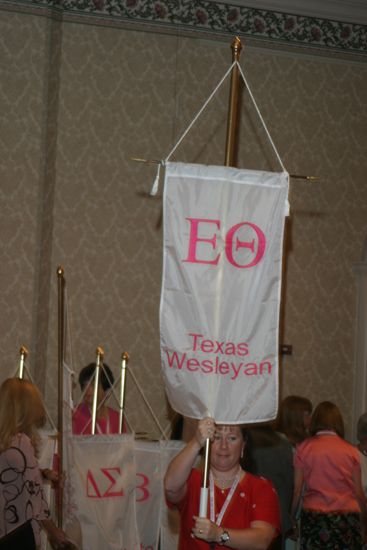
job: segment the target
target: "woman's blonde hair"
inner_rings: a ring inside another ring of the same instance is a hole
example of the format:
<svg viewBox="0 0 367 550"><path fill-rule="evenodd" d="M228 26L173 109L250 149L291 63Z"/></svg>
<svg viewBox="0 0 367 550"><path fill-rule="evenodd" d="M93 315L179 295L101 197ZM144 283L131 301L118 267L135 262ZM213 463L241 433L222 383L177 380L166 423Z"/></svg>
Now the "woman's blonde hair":
<svg viewBox="0 0 367 550"><path fill-rule="evenodd" d="M26 379L10 378L3 382L0 388L0 451L4 451L11 445L11 441L14 436L19 433L24 433L30 437L35 446L38 436L37 428L41 427L45 421L45 412L41 395L37 387Z"/></svg>

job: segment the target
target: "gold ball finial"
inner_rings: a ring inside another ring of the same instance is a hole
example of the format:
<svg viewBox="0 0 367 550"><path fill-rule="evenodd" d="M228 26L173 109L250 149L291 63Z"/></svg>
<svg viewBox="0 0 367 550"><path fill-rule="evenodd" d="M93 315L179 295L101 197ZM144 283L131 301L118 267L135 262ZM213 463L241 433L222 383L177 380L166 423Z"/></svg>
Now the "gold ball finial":
<svg viewBox="0 0 367 550"><path fill-rule="evenodd" d="M98 346L96 350L96 355L101 359L99 360L103 360L104 355L104 351L102 347L100 346Z"/></svg>
<svg viewBox="0 0 367 550"><path fill-rule="evenodd" d="M62 266L60 264L57 268L57 274L59 277L63 277L64 275L64 270Z"/></svg>
<svg viewBox="0 0 367 550"><path fill-rule="evenodd" d="M24 355L24 357L27 357L28 353L28 350L23 344L20 348L20 352L19 350L20 355Z"/></svg>
<svg viewBox="0 0 367 550"><path fill-rule="evenodd" d="M122 353L122 360L126 362L126 363L128 362L130 357L128 351L127 353L126 351Z"/></svg>
<svg viewBox="0 0 367 550"><path fill-rule="evenodd" d="M237 35L233 40L231 46L234 60L238 60L240 53L242 49L242 45L241 40Z"/></svg>

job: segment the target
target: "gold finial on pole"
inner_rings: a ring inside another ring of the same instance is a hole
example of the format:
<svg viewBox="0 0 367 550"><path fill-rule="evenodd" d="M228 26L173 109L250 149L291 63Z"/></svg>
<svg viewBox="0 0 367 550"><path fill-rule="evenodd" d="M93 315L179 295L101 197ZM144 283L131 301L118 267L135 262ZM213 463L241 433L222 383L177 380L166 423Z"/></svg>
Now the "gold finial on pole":
<svg viewBox="0 0 367 550"><path fill-rule="evenodd" d="M19 368L19 377L21 380L24 376L24 371L25 361L28 354L28 351L26 347L22 345L19 352L20 353Z"/></svg>
<svg viewBox="0 0 367 550"><path fill-rule="evenodd" d="M63 373L64 351L64 317L65 313L64 308L64 293L65 287L64 270L62 266L58 266L57 270L58 292L58 426L58 473L59 479L62 479L63 471L63 386ZM60 484L57 493L57 523L59 528L62 529L63 525L63 489L62 484Z"/></svg>
<svg viewBox="0 0 367 550"><path fill-rule="evenodd" d="M95 434L96 422L97 411L98 399L98 389L99 385L100 369L103 362L104 355L104 351L102 347L97 347L96 352L96 368L94 380L94 389L92 409L92 421L91 432L93 436Z"/></svg>
<svg viewBox="0 0 367 550"><path fill-rule="evenodd" d="M239 72L237 64L232 68L231 79L230 92L228 116L225 161L225 166L235 166L236 148L236 139L238 119L239 76ZM231 45L232 53L232 62L238 62L242 48L240 37L235 37Z"/></svg>
<svg viewBox="0 0 367 550"><path fill-rule="evenodd" d="M97 360L98 358L101 362L103 360L104 356L104 352L103 348L99 346L99 348L98 346L96 350Z"/></svg>
<svg viewBox="0 0 367 550"><path fill-rule="evenodd" d="M129 362L129 355L127 352L123 352L121 358L121 380L120 391L119 414L119 433L120 435L123 431L124 408L125 393L126 371L128 360Z"/></svg>

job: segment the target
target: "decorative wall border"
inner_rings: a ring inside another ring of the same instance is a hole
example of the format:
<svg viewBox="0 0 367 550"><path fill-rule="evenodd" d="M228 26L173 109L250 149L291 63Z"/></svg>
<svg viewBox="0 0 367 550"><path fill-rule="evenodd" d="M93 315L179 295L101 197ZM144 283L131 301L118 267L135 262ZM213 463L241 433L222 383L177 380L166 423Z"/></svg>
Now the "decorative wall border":
<svg viewBox="0 0 367 550"><path fill-rule="evenodd" d="M367 25L356 24L278 12L206 0L0 0L0 7L27 10L46 9L48 13L56 11L65 16L77 16L82 23L83 16L88 16L89 22L108 24L122 22L150 25L151 30L166 29L166 31L193 31L220 36L232 36L237 35L257 41L292 46L301 46L313 49L356 54L367 56Z"/></svg>

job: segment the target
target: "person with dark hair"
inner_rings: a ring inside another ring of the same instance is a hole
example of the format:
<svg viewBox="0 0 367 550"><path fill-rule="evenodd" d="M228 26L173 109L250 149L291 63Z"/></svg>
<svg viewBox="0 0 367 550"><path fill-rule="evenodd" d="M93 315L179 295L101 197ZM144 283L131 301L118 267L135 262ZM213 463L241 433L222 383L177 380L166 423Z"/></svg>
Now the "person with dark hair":
<svg viewBox="0 0 367 550"><path fill-rule="evenodd" d="M34 550L40 546L40 530L45 529L52 548L56 549L69 548L73 547L72 543L68 540L65 533L55 525L51 518L42 485L42 476L36 456L39 440L38 429L45 423L45 413L41 395L37 387L26 379L10 378L3 382L0 388L0 549Z"/></svg>
<svg viewBox="0 0 367 550"><path fill-rule="evenodd" d="M103 364L100 368L99 384L97 398L96 434L115 434L119 433L119 416L118 412L107 405L106 401L113 386L114 382L114 377L111 370L108 365ZM73 417L73 433L77 435L90 435L92 424L92 409L94 389L94 379L96 367L96 363L91 363L82 369L79 375L79 381L80 387L83 393L83 402L74 410Z"/></svg>
<svg viewBox="0 0 367 550"><path fill-rule="evenodd" d="M364 537L367 515L367 506L361 482L360 456L356 448L344 440L344 425L342 416L337 406L329 401L324 401L317 406L312 416L310 430L311 436L297 447L294 465L295 469L294 492L292 510L294 514L305 482L305 488L301 517L300 546L301 550L345 550L360 550L362 546L362 530Z"/></svg>
<svg viewBox="0 0 367 550"><path fill-rule="evenodd" d="M167 470L164 483L166 498L169 505L178 508L181 520L179 550L208 550L223 547L242 550L251 549L266 550L280 531L280 519L278 498L270 481L255 476L243 470L240 464L245 448L244 433L238 425L216 425L213 419L207 418L198 422L196 434L184 448L171 462ZM199 517L200 492L202 473L194 465L207 438L211 439L208 518Z"/></svg>
<svg viewBox="0 0 367 550"><path fill-rule="evenodd" d="M292 446L294 453L297 446L309 436L309 429L311 420L312 404L310 400L302 396L294 395L290 395L283 399L280 405L277 419L275 425L276 431L287 440ZM293 522L292 529L288 531L288 537L285 542L285 546L286 550L297 550L296 534L299 529L299 516L302 503L302 496L299 502L299 507L295 515L295 521ZM290 473L294 478L293 463L290 469Z"/></svg>
<svg viewBox="0 0 367 550"><path fill-rule="evenodd" d="M184 423L184 419L183 415L176 413L172 421L172 426L170 438L172 440L182 440L183 428Z"/></svg>
<svg viewBox="0 0 367 550"><path fill-rule="evenodd" d="M290 514L293 492L293 452L292 447L289 441L276 431L269 424L250 428L246 430L247 435L246 452L241 463L243 468L250 473L269 479L273 484L279 498L281 514L281 534L272 546L272 550L277 550L284 549L286 540L287 534L292 531L293 525Z"/></svg>
<svg viewBox="0 0 367 550"><path fill-rule="evenodd" d="M310 400L304 397L296 395L290 395L284 398L280 404L278 416L276 423L275 430L285 435L290 442L294 447L303 441L308 437L312 410L312 404Z"/></svg>
<svg viewBox="0 0 367 550"><path fill-rule="evenodd" d="M357 438L359 442L357 446L360 453L361 463L361 468L362 486L364 490L365 495L367 496L367 413L363 413L360 417L357 424Z"/></svg>

